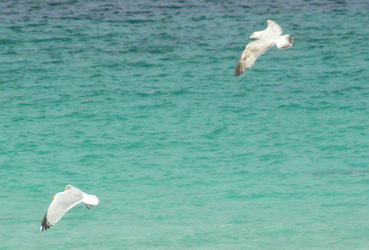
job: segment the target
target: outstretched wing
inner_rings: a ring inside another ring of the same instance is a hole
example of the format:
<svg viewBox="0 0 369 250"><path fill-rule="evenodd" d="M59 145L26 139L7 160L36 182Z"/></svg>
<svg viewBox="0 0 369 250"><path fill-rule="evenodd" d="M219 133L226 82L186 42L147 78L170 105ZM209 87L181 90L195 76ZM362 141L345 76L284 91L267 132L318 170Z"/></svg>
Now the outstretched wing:
<svg viewBox="0 0 369 250"><path fill-rule="evenodd" d="M245 72L247 69L251 68L257 59L275 44L271 41L265 40L257 40L252 42L251 42L247 45L240 58L240 60L237 65L235 71L235 75L238 76Z"/></svg>
<svg viewBox="0 0 369 250"><path fill-rule="evenodd" d="M57 223L63 216L66 213L72 208L78 204L82 202L83 197L83 193L78 189L74 188L71 188L63 192L59 193L55 195L53 200L49 207L47 212L42 221L40 229L42 231L49 229L49 228Z"/></svg>
<svg viewBox="0 0 369 250"><path fill-rule="evenodd" d="M266 31L269 32L275 36L279 36L283 33L283 29L275 22L269 19L267 21L267 27Z"/></svg>
<svg viewBox="0 0 369 250"><path fill-rule="evenodd" d="M266 40L273 39L281 35L283 31L281 27L275 22L269 19L267 21L267 26L264 30L260 31L253 32L249 38L252 39L258 40L261 39Z"/></svg>

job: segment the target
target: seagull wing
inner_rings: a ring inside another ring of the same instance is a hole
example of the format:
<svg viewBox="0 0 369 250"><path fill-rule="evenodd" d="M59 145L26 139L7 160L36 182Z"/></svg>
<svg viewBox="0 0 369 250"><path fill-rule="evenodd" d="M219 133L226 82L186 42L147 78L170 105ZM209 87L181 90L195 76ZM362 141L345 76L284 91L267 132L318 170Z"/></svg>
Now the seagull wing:
<svg viewBox="0 0 369 250"><path fill-rule="evenodd" d="M83 198L83 192L76 188L72 187L67 190L63 192L58 193L55 195L53 200L49 207L47 212L41 224L41 226L40 230L43 231L48 229L52 226L56 224L63 216L66 213L75 206L82 202Z"/></svg>
<svg viewBox="0 0 369 250"><path fill-rule="evenodd" d="M273 34L274 36L278 36L282 35L283 31L283 29L275 22L269 19L267 21L267 28L268 29L264 30L272 35Z"/></svg>
<svg viewBox="0 0 369 250"><path fill-rule="evenodd" d="M262 39L260 40L256 40L249 43L245 48L236 67L235 71L235 75L238 76L240 75L248 69L252 67L255 62L258 58L259 57L268 50L274 45L273 41L271 41Z"/></svg>

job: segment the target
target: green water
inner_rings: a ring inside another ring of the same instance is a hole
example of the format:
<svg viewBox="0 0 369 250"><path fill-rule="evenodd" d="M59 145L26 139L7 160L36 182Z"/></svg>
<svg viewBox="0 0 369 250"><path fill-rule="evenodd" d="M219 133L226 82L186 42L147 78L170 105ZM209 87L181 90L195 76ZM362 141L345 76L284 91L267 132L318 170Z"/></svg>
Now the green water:
<svg viewBox="0 0 369 250"><path fill-rule="evenodd" d="M0 249L369 249L369 88L368 84L369 74L369 4L364 1L267 1L261 4L256 1L110 1L6 1L0 3ZM286 32L295 35L295 45L285 52L273 49L259 59L253 68L238 79L233 76L234 68L251 32L265 28L265 18L271 18L280 23ZM48 232L39 232L39 226L54 193L61 191L69 183L101 198L99 206L90 210L80 207L75 208Z"/></svg>

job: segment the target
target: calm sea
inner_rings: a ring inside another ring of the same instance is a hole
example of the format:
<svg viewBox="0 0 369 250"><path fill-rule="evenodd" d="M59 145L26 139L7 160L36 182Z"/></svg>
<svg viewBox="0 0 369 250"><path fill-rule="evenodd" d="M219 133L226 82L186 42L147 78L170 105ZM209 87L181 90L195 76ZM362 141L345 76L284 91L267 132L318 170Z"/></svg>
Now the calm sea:
<svg viewBox="0 0 369 250"><path fill-rule="evenodd" d="M84 1L80 0L20 1L2 0L0 7L0 249L309 249L369 249L369 22L369 1L305 1L301 0L251 1ZM296 38L294 46L285 52L273 49L261 57L250 71L238 78L232 74L251 32L265 28L267 18L273 19ZM80 207L75 208L48 232L39 233L39 226L54 193L62 191L68 183L100 197L100 205L90 210Z"/></svg>

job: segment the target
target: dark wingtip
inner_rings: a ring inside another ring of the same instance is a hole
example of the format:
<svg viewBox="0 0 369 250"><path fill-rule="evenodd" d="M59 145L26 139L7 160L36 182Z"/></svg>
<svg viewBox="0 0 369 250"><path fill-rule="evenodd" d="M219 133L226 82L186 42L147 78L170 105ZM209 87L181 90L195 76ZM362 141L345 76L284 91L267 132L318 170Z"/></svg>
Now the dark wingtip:
<svg viewBox="0 0 369 250"><path fill-rule="evenodd" d="M235 69L235 76L237 77L243 73L242 68L242 64L240 63L238 63Z"/></svg>
<svg viewBox="0 0 369 250"><path fill-rule="evenodd" d="M45 231L51 228L51 225L48 223L47 218L47 214L46 214L43 219L41 224L40 231Z"/></svg>

